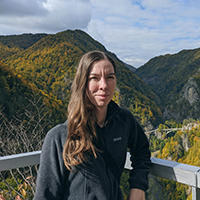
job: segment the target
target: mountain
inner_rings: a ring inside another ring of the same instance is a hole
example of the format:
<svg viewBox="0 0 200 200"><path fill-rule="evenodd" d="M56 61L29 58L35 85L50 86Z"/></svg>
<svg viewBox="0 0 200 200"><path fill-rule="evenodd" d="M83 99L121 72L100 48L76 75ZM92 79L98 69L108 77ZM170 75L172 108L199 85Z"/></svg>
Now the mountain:
<svg viewBox="0 0 200 200"><path fill-rule="evenodd" d="M2 45L4 49L7 49L7 54L2 58L2 62L9 67L9 69L13 71L14 75L20 76L27 82L33 84L35 88L47 97L61 103L66 110L70 95L70 87L75 74L77 63L82 55L87 52L95 49L107 52L115 61L117 65L117 76L118 78L117 89L115 93L115 101L124 106L130 109L141 122L143 126L146 126L158 124L161 119L161 113L159 108L156 104L159 99L146 84L121 61L112 53L107 51L106 48L83 31L77 30L73 31L69 30L55 34L19 35L19 42L14 42L13 37L17 40L17 36L9 36ZM24 36L26 40L22 40Z"/></svg>
<svg viewBox="0 0 200 200"><path fill-rule="evenodd" d="M159 96L161 104L160 104L163 113L164 119L173 119L177 121L181 121L185 119L190 118L199 119L200 117L199 111L200 103L200 49L195 49L193 50L183 50L176 54L170 55L159 56L152 59L148 62L136 70L136 74L147 84L152 88L155 93Z"/></svg>

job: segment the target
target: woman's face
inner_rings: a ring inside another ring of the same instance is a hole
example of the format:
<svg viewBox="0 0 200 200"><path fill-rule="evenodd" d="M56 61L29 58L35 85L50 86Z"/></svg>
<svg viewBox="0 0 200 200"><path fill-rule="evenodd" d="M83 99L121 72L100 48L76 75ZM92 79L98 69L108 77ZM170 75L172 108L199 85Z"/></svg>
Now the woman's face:
<svg viewBox="0 0 200 200"><path fill-rule="evenodd" d="M93 105L95 105L97 109L101 109L106 108L108 104L111 100L113 96L116 85L116 76L114 70L114 68L110 61L106 59L95 62L91 67L91 71L90 71L88 79L87 92L88 97Z"/></svg>

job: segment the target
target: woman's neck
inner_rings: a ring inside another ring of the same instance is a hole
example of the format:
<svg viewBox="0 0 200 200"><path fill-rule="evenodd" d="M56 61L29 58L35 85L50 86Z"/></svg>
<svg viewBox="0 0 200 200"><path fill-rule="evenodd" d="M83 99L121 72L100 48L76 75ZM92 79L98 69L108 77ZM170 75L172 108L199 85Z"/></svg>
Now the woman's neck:
<svg viewBox="0 0 200 200"><path fill-rule="evenodd" d="M105 126L104 125L105 119L106 119L107 111L107 107L99 109L96 110L97 124L101 127Z"/></svg>

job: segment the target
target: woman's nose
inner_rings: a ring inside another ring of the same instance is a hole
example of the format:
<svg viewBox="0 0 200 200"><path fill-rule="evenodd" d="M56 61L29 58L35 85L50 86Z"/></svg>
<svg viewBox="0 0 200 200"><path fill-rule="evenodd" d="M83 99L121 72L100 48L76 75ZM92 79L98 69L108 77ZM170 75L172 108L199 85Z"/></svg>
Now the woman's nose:
<svg viewBox="0 0 200 200"><path fill-rule="evenodd" d="M107 82L105 78L101 78L100 80L100 84L99 82L100 85L99 85L100 89L104 89L107 88Z"/></svg>

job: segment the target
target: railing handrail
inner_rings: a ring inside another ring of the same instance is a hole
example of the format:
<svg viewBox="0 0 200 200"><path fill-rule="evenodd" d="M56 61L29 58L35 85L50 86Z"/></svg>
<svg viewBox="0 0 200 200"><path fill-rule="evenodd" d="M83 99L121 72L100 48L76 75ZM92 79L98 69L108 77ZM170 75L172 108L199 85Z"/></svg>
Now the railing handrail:
<svg viewBox="0 0 200 200"><path fill-rule="evenodd" d="M150 174L160 177L165 178L169 180L173 180L178 182L184 184L191 186L193 189L193 195L192 199L195 200L200 199L200 167L184 164L173 161L165 160L152 157L151 159L152 163ZM0 157L0 172L2 171L19 168L34 165L39 164L41 151L37 151L33 152L30 152L12 155ZM127 157L125 167L127 169L131 169L130 153L127 153Z"/></svg>
<svg viewBox="0 0 200 200"><path fill-rule="evenodd" d="M0 172L3 171L13 169L20 168L28 166L35 165L39 164L40 160L40 157L41 151L35 151L33 152L28 152L24 153L16 154L0 157Z"/></svg>
<svg viewBox="0 0 200 200"><path fill-rule="evenodd" d="M200 167L184 164L173 161L165 160L152 157L151 159L152 163L151 169L150 173L153 175L171 180L172 180L195 187L200 188ZM0 157L0 171L2 171L24 167L39 164L41 151L37 151L33 152L30 152L17 154L6 156ZM131 169L130 155L131 154L127 153L127 157L125 167L127 169Z"/></svg>

